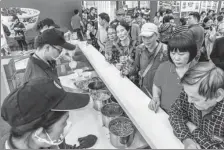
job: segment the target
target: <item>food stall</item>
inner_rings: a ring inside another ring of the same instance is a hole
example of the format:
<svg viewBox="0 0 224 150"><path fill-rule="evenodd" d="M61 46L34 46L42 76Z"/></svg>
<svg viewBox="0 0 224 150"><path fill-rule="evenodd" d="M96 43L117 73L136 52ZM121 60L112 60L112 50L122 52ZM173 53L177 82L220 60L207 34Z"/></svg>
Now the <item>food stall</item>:
<svg viewBox="0 0 224 150"><path fill-rule="evenodd" d="M107 89L117 101L117 104L124 112L122 116L115 117L111 120L106 120L107 124L106 126L105 119L101 109L96 109L96 101L90 91L88 92L91 96L90 103L84 108L70 111L70 115L69 119L73 124L73 126L66 138L66 143L73 145L76 144L78 147L78 138L87 136L88 135L94 135L98 137L96 144L90 149L114 149L118 148L133 149L149 148L158 149L183 149L184 147L182 143L175 137L171 126L168 120L168 116L161 108L156 114L152 111L148 109L148 105L151 99L147 96L126 77L122 77L119 70L113 65L107 62L104 56L91 45L87 45L86 42L70 41L73 44L77 44L90 63L94 70L88 71L90 70L85 71L82 69L76 69L72 74L64 75L59 77L63 86L69 87L75 90L72 92L84 92L79 89L77 82L81 81L90 80L97 78L103 82ZM130 121L135 131L128 138L124 137L114 137L111 130L111 122L118 118L122 118L122 117ZM16 63L16 70L25 68L27 61L21 61L20 63ZM112 102L108 104L113 104Z"/></svg>
<svg viewBox="0 0 224 150"><path fill-rule="evenodd" d="M140 148L144 148L148 145L154 149L184 149L183 144L176 138L174 134L171 126L168 120L168 116L161 108L156 114L152 111L148 109L148 103L150 102L150 98L147 96L127 78L120 75L120 71L113 65L107 62L104 56L91 45L87 45L86 42L71 42L74 44L78 44L81 50L89 61L94 69L94 73L89 76L94 77L99 77L106 87L117 101L124 111L126 115L126 117L130 119L136 128L136 132L134 135L134 139L130 146L123 147L133 149ZM98 149L105 148L109 148L113 149L116 148L112 143L110 130L103 126L102 116L101 112L94 109L94 100L91 100L90 104L86 107L79 110L75 110L70 112L70 119L74 124L72 130L66 138L67 143L72 144L78 143L74 140L80 138L78 137L86 136L90 134L96 135L98 139L97 143L91 148ZM62 85L76 89L74 82L78 76L81 78L87 75L81 75L82 71L81 72L61 77L60 78Z"/></svg>

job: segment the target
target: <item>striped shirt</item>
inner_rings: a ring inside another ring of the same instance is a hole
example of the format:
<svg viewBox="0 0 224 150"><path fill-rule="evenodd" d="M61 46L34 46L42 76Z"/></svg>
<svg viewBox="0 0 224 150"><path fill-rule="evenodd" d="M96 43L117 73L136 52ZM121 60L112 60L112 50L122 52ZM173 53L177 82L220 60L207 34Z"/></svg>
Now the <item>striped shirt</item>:
<svg viewBox="0 0 224 150"><path fill-rule="evenodd" d="M172 35L173 36L174 36L182 32L184 32L188 31L188 25L179 25L181 26L177 26Z"/></svg>

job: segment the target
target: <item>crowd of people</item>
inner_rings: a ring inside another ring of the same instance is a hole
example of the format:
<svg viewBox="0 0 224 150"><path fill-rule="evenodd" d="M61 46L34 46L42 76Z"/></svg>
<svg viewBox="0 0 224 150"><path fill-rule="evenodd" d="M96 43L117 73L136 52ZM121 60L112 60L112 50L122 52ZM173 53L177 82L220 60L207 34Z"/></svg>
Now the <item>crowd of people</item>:
<svg viewBox="0 0 224 150"><path fill-rule="evenodd" d="M105 13L96 14L97 9L92 8L88 11L84 10L81 18L78 10L74 10L74 15L71 19L72 32L76 33L79 40L86 40L104 55L106 60L110 63L115 65L121 72L121 76L126 76L148 96L151 98L148 108L156 113L160 106L169 116L169 120L175 135L184 145L187 149L224 149L224 32L224 9L217 15L212 11L197 13L199 12L191 12L187 18L180 18L180 23L176 24L171 10L168 9L164 12L157 12L155 17L152 22L144 18L142 13L137 10L135 15L123 9L116 10L116 20L110 20L110 16ZM4 101L1 111L2 118L12 126L10 135L5 140L5 148L52 148L52 146L60 145L64 140L64 129L67 124L68 113L54 110L65 110L81 108L87 105L90 97L86 94L79 94L72 92L72 89L61 85L56 69L56 61L63 49L71 50L75 50L77 46L67 43L64 38L64 33L57 30L58 27L52 19L47 18L41 21L38 26L39 34L35 39L35 43L37 50L30 57L24 78L24 85L12 92ZM81 52L79 55L84 61L87 61Z"/></svg>

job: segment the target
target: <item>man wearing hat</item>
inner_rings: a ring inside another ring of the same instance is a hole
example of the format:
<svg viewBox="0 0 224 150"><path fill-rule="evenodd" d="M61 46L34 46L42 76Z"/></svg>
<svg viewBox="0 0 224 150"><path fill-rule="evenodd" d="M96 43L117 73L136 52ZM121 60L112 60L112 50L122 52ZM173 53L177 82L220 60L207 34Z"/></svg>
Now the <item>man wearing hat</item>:
<svg viewBox="0 0 224 150"><path fill-rule="evenodd" d="M142 27L140 35L142 38L143 43L136 48L136 55L135 59L134 68L131 72L131 74L139 74L139 85L142 90L148 95L149 93L152 94L152 89L154 76L157 69L161 63L168 60L167 53L167 45L164 44L158 41L159 33L158 34L158 29L156 25L152 23L145 23Z"/></svg>
<svg viewBox="0 0 224 150"><path fill-rule="evenodd" d="M112 25L113 24L117 25L118 23L119 22L123 20L125 20L125 10L121 8L122 9L118 9L116 13L116 19L111 22L110 24Z"/></svg>
<svg viewBox="0 0 224 150"><path fill-rule="evenodd" d="M38 32L39 31L41 33L46 30L49 29L56 28L60 28L60 26L56 24L55 23L53 20L49 18L46 18L44 19L39 22L38 23L36 28Z"/></svg>
<svg viewBox="0 0 224 150"><path fill-rule="evenodd" d="M56 61L59 57L63 49L69 50L73 50L77 47L76 46L66 42L64 38L64 33L58 30L54 29L47 29L49 30L45 30L40 36L39 35L36 41L37 50L32 54L31 55L28 62L24 76L24 82L26 82L32 79L38 78L41 77L46 77L51 78L55 80L57 84L61 85L60 81L58 77L56 65ZM67 89L66 87L66 90L70 90L71 91L73 89Z"/></svg>
<svg viewBox="0 0 224 150"><path fill-rule="evenodd" d="M58 28L60 28L60 26L56 24L55 23L52 19L48 18L46 18L38 22L36 29L38 33L38 36L37 35L35 38L34 42L34 46L36 49L36 45L37 39L40 34L41 35L45 30L49 29Z"/></svg>
<svg viewBox="0 0 224 150"><path fill-rule="evenodd" d="M9 96L5 99L1 109L1 118L9 124L11 128L10 133L5 135L1 140L1 149L59 149L59 147L65 149L76 148L76 146L72 146L65 144L65 137L67 133L71 130L71 122L69 122L69 110L79 109L84 107L88 105L90 98L88 94L66 93L60 85L56 84L54 80L49 78L36 78L38 79L31 80L9 94ZM93 134L87 138L85 142L90 141L89 146L93 146L97 139ZM86 144L82 144L82 146Z"/></svg>

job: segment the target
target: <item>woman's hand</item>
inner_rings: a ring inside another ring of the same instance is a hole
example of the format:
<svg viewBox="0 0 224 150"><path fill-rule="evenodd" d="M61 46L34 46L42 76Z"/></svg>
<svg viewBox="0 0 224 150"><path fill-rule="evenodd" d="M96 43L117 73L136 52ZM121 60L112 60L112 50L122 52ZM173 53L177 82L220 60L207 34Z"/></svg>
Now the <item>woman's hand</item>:
<svg viewBox="0 0 224 150"><path fill-rule="evenodd" d="M150 110L153 110L156 114L160 105L160 98L158 97L153 97L148 106Z"/></svg>
<svg viewBox="0 0 224 150"><path fill-rule="evenodd" d="M186 124L188 127L191 133L196 129L197 129L197 126L195 125L191 122L187 122L187 124Z"/></svg>
<svg viewBox="0 0 224 150"><path fill-rule="evenodd" d="M183 142L185 150L186 149L201 149L200 145L193 140L189 138L187 140L186 138Z"/></svg>

